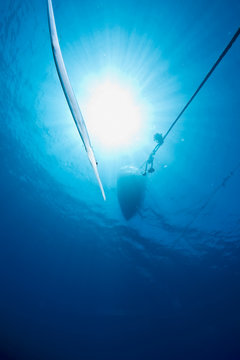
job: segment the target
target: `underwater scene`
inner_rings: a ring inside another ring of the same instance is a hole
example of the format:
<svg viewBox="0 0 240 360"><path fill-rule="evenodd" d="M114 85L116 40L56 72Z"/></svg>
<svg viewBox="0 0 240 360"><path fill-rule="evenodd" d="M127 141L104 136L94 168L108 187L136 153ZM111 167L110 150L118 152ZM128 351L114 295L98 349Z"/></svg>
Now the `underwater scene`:
<svg viewBox="0 0 240 360"><path fill-rule="evenodd" d="M0 83L0 159L0 360L240 360L240 28L240 2L236 0L157 1L135 0L67 0L1 0L0 5L0 54L1 60Z"/></svg>

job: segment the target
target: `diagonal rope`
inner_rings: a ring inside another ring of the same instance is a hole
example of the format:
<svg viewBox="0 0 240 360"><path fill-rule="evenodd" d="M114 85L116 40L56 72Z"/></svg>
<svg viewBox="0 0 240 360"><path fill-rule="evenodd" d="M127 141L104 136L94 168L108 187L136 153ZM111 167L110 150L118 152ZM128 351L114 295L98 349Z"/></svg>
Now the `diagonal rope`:
<svg viewBox="0 0 240 360"><path fill-rule="evenodd" d="M218 65L222 60L234 43L240 34L240 28L238 28L238 29L231 40L221 54L210 70L207 74L194 93L177 117L173 122L163 137L161 134L157 134L160 138L161 136L160 141L156 140L158 142L156 146L155 146L148 159L144 164L145 164L145 172L144 174L145 176L148 169L148 165L150 165L149 173L154 171L153 167L153 163L154 157L156 153L160 147L164 142L164 141L178 121L189 106L198 93L209 78Z"/></svg>
<svg viewBox="0 0 240 360"><path fill-rule="evenodd" d="M219 185L214 188L205 201L198 210L195 214L193 218L188 222L179 236L175 241L175 242L181 239L187 232L190 228L193 223L198 219L204 210L216 195L222 188L224 188L229 181L235 174L239 169L240 167L240 161L235 167L235 168L231 170L227 176L225 176L225 177Z"/></svg>

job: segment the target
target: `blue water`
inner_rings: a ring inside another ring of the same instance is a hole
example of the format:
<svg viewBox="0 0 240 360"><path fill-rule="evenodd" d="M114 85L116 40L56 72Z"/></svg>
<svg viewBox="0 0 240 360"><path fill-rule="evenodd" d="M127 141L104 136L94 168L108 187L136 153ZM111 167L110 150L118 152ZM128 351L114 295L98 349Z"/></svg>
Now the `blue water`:
<svg viewBox="0 0 240 360"><path fill-rule="evenodd" d="M165 133L239 26L240 6L238 1L173 0L165 1L98 1L54 0L53 5L62 50L72 84L83 110L86 84L93 79L104 77L109 69L131 84L150 109L141 136L125 148L109 151L97 142L93 144L99 164L99 169L108 201L103 201L64 97L53 61L48 30L46 4L42 1L8 0L0 3L0 54L1 58L0 89L0 156L1 160L0 223L0 359L17 360L79 359L154 360L199 359L240 360L240 216L239 195L240 169L234 170L239 162L240 106L240 38L234 45L171 133L156 157L154 174L148 176L145 200L138 214L129 221L125 221L119 208L116 185L118 170L125 165L141 166L154 146L152 138L155 132Z"/></svg>

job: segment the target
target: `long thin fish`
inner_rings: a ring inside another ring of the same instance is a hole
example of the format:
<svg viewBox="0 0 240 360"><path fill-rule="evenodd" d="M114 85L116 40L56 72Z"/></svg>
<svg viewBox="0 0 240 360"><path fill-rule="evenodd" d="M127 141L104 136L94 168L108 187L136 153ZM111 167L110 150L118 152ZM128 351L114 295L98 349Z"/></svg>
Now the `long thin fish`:
<svg viewBox="0 0 240 360"><path fill-rule="evenodd" d="M48 0L48 15L50 35L53 54L56 67L61 84L67 101L75 123L83 143L88 156L90 162L92 166L104 199L105 201L106 199L104 191L97 168L97 164L95 158L87 130L83 117L73 90L70 82L68 76L63 59L59 43L58 38L52 5L52 1Z"/></svg>

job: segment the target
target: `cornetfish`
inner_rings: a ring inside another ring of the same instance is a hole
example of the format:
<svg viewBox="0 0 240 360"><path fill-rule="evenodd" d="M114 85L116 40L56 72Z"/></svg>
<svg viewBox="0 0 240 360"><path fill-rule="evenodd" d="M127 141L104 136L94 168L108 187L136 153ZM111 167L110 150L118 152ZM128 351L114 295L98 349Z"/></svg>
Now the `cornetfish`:
<svg viewBox="0 0 240 360"><path fill-rule="evenodd" d="M61 84L68 104L75 123L91 164L98 182L104 200L106 200L105 193L100 179L94 154L91 144L87 129L80 109L68 76L63 59L59 43L58 38L55 21L52 4L52 0L48 0L48 12L49 28L51 40L53 55L56 67Z"/></svg>

